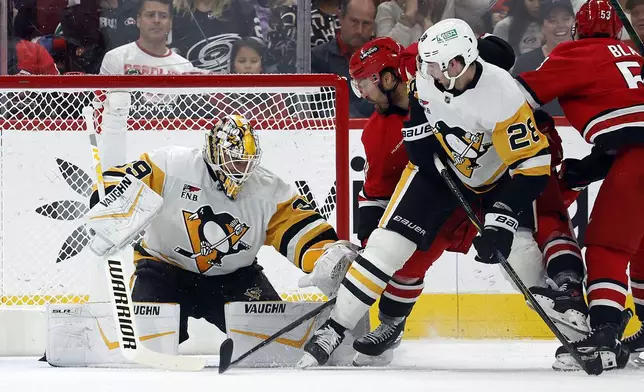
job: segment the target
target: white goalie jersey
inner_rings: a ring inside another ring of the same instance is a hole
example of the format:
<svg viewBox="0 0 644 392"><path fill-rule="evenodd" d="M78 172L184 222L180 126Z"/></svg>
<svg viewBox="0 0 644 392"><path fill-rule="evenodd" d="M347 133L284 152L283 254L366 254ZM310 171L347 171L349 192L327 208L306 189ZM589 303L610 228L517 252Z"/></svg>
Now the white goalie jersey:
<svg viewBox="0 0 644 392"><path fill-rule="evenodd" d="M236 200L231 200L220 190L211 170L203 159L201 150L181 147L168 147L141 155L139 160L124 165L111 168L103 173L107 192L128 173L144 182L164 199L163 206L147 228L144 237L135 247L134 262L146 259L168 263L192 272L211 276L228 274L240 268L252 265L262 244L272 246L299 268L306 272L311 271L325 244L337 241L336 231L296 191L277 176L264 168L258 167L244 185ZM95 191L91 200L92 205L97 201L98 195Z"/></svg>

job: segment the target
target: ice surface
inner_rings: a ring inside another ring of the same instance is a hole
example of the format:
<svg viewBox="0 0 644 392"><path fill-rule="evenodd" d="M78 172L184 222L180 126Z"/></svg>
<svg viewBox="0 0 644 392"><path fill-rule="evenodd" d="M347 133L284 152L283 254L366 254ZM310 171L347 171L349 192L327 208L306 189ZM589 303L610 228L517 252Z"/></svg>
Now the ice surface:
<svg viewBox="0 0 644 392"><path fill-rule="evenodd" d="M223 375L218 374L216 368L209 368L197 373L183 373L143 369L88 369L54 368L33 358L0 358L0 391L15 392L20 391L93 392L108 391L199 392L203 391L224 392L250 391L259 392L324 392L347 391L363 392L380 391L403 392L429 391L516 392L587 392L592 391L627 392L644 390L644 369L629 368L618 371L606 372L600 376L588 376L581 372L563 373L552 371L551 366L557 343L553 341L489 341L428 340L424 341L404 341L396 354L396 358L389 368L320 368L312 370L278 369L241 369L233 368ZM214 357L211 364L216 365L217 361Z"/></svg>

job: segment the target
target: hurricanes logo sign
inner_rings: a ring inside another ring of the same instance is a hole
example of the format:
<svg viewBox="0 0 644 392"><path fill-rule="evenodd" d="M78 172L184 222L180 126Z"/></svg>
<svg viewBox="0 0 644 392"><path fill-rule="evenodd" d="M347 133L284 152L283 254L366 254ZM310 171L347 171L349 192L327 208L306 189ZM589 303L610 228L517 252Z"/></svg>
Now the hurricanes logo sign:
<svg viewBox="0 0 644 392"><path fill-rule="evenodd" d="M222 257L249 250L251 246L242 240L250 228L247 224L234 217L227 212L215 213L210 206L202 206L196 212L182 211L184 221L192 249L188 250L178 246L173 250L182 256L194 259L200 273L204 273L214 267L222 268Z"/></svg>
<svg viewBox="0 0 644 392"><path fill-rule="evenodd" d="M483 134L467 132L461 128L457 127L450 127L442 121L438 121L436 125L438 132L436 135L443 147L450 157L458 171L466 177L471 178L474 170L481 166L476 161L485 154L492 146L492 142L483 143Z"/></svg>

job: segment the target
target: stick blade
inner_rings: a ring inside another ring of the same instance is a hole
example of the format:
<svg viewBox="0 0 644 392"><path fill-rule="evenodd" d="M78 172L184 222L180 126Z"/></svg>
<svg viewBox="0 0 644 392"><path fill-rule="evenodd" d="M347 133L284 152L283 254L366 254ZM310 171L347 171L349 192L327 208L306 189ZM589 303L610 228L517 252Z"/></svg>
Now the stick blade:
<svg viewBox="0 0 644 392"><path fill-rule="evenodd" d="M232 339L228 338L224 340L220 346L219 355L220 355L219 362L219 366L218 370L219 374L223 374L230 367L233 353L234 345Z"/></svg>

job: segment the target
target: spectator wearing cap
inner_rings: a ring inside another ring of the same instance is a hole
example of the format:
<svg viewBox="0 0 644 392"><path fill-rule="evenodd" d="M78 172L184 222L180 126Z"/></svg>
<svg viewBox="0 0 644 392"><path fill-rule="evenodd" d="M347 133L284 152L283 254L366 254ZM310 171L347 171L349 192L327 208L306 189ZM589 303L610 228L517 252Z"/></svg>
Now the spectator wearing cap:
<svg viewBox="0 0 644 392"><path fill-rule="evenodd" d="M575 21L575 14L570 0L542 0L540 11L542 23L542 32L544 40L543 46L526 53L522 55L518 58L512 73L515 76L523 72L535 70L540 65L556 46L563 42L572 40L571 31ZM563 115L563 111L556 100L546 105L542 108L552 116Z"/></svg>
<svg viewBox="0 0 644 392"><path fill-rule="evenodd" d="M349 62L351 55L373 37L375 28L375 22L376 8L372 0L342 0L340 7L340 20L341 30L333 40L315 47L311 51L311 65L312 73L330 73L346 77L348 82L351 78L349 74ZM374 109L373 104L350 93L350 114L351 118L369 117Z"/></svg>
<svg viewBox="0 0 644 392"><path fill-rule="evenodd" d="M496 24L492 34L500 37L508 42L512 47L516 55L518 56L534 49L540 48L542 44L542 37L540 19L540 0L510 0L508 3L508 16Z"/></svg>

